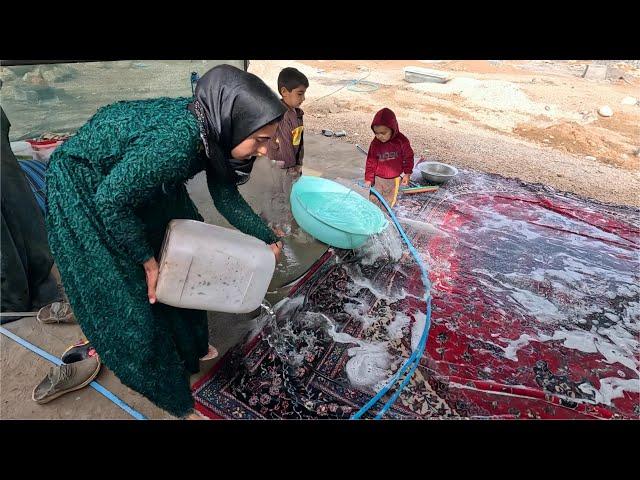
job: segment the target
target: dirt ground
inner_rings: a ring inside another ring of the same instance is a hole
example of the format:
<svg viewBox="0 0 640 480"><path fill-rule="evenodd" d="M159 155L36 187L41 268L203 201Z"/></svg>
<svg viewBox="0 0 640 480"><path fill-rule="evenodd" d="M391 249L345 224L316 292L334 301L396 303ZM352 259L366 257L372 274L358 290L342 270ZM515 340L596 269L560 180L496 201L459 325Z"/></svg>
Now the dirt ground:
<svg viewBox="0 0 640 480"><path fill-rule="evenodd" d="M429 159L540 183L602 201L640 206L640 104L628 105L620 103L626 97L640 98L640 62L609 63L607 79L592 80L581 77L588 62L566 61L378 61L251 61L249 70L264 79L275 89L280 68L293 65L308 76L310 84L304 105L306 131L319 134L323 129L348 132L339 141L368 147L372 138L370 123L376 111L383 107L391 108L397 115L401 130L410 140L416 154ZM405 82L403 70L407 65L447 72L451 78L446 84ZM608 118L598 115L598 109L606 104L615 112ZM375 84L353 84L358 79Z"/></svg>

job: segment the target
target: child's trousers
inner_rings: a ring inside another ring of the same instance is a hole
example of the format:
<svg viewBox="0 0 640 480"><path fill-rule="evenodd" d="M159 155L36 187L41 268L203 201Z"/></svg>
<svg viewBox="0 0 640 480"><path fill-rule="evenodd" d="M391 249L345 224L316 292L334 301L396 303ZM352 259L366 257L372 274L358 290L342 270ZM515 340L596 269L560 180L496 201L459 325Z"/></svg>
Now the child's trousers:
<svg viewBox="0 0 640 480"><path fill-rule="evenodd" d="M389 207L393 207L396 203L400 184L400 177L392 178L389 179L376 176L374 182L373 187L382 195ZM370 200L384 211L387 211L384 207L372 193L370 196Z"/></svg>
<svg viewBox="0 0 640 480"><path fill-rule="evenodd" d="M267 198L263 217L272 228L277 228L287 233L291 231L292 225L296 225L291 211L290 196L293 184L301 176L296 167L286 168L282 168L275 162L271 162L272 188L268 195L271 198Z"/></svg>

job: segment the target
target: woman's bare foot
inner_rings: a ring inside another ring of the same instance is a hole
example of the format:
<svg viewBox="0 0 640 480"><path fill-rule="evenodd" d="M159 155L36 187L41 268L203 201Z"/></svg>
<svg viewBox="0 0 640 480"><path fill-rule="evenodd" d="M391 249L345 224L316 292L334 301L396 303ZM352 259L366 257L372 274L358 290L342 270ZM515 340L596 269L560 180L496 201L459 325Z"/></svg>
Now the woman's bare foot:
<svg viewBox="0 0 640 480"><path fill-rule="evenodd" d="M211 420L196 410L195 410L190 414L185 417L186 420Z"/></svg>
<svg viewBox="0 0 640 480"><path fill-rule="evenodd" d="M204 356L200 358L200 361L206 361L211 360L217 357L218 356L218 352L216 348L209 344L208 349L208 353Z"/></svg>

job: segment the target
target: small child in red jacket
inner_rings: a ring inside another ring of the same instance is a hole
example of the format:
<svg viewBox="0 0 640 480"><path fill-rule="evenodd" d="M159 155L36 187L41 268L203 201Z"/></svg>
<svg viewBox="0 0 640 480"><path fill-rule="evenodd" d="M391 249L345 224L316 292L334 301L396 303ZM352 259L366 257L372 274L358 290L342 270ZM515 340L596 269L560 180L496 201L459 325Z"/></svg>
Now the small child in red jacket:
<svg viewBox="0 0 640 480"><path fill-rule="evenodd" d="M414 163L414 154L409 141L399 130L396 117L393 111L386 107L377 112L371 125L375 137L370 145L366 161L365 176L365 183L368 187L375 186L376 190L381 194L391 208L396 201L400 185L408 186ZM379 205L378 199L371 195L370 200Z"/></svg>

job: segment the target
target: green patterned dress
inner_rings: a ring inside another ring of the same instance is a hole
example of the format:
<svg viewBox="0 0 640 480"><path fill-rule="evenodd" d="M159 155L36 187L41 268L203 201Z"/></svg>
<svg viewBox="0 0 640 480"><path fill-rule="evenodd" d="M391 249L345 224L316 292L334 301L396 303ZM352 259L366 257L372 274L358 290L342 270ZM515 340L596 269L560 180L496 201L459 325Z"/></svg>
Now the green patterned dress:
<svg viewBox="0 0 640 480"><path fill-rule="evenodd" d="M190 98L160 98L148 100L120 102L101 108L76 134L57 149L51 157L47 174L48 215L47 224L50 247L60 272L65 290L80 326L103 360L122 382L176 416L184 416L194 408L188 377L199 370L199 358L207 353L208 335L206 312L176 308L148 302L143 261L158 255L167 225L173 218L203 220L187 193L185 182L206 167L196 118L187 109ZM207 182L215 206L228 221L241 231L269 243L276 242L276 237L239 194L236 186L216 182L216 178L208 178Z"/></svg>

